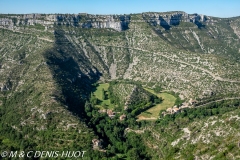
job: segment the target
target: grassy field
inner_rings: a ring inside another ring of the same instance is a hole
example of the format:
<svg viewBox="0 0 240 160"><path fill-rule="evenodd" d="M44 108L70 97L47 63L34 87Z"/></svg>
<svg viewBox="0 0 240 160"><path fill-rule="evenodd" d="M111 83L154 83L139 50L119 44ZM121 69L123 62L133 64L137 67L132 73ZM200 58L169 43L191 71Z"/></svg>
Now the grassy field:
<svg viewBox="0 0 240 160"><path fill-rule="evenodd" d="M114 105L110 103L110 99L106 98L104 101L102 98L102 90L103 88L106 93L107 96L108 94L108 92L107 92L109 85L108 83L102 83L104 84L99 84L97 87L95 92L92 93L102 102L98 105L95 105L101 109L105 109L103 108L104 104L107 108L113 108L114 106Z"/></svg>
<svg viewBox="0 0 240 160"><path fill-rule="evenodd" d="M137 116L138 118L138 120L154 120L158 118L159 114L160 111L171 107L174 106L175 101L176 99L173 95L166 93L155 93L153 90L149 89L144 88L148 91L158 96L158 97L162 97L163 101L163 102L154 106L146 111L141 113L141 114Z"/></svg>

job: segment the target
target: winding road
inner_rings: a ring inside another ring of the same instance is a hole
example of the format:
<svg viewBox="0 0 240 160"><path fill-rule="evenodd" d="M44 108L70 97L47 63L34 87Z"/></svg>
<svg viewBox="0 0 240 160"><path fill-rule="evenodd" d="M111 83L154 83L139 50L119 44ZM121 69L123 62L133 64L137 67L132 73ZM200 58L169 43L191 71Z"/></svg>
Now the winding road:
<svg viewBox="0 0 240 160"><path fill-rule="evenodd" d="M181 61L183 60L179 60L173 59L173 58L163 54L164 53L158 52L153 52L146 50L145 50L138 48L129 47L121 46L110 45L100 44L96 44L99 45L109 47L123 48L128 49L136 50L145 52L152 53L156 55L159 55L166 58L171 60L172 61L187 65L200 70L204 72L209 74L214 80L217 80L225 82L236 83L240 83L240 81L228 79L217 76L213 73L208 70L203 68L187 62Z"/></svg>

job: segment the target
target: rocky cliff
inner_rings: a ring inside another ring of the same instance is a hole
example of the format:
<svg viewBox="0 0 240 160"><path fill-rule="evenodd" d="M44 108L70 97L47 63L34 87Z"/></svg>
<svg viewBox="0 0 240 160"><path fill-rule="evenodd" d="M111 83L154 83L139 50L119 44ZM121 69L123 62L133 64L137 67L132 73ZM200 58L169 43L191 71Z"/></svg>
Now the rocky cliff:
<svg viewBox="0 0 240 160"><path fill-rule="evenodd" d="M6 15L2 16L5 18L0 18L0 26L6 27L9 28L14 28L14 26L27 25L31 25L40 24L47 27L50 27L55 24L59 25L63 25L79 27L84 28L111 28L120 31L127 29L130 21L130 16L128 15L101 15L79 14L48 14L44 15L38 14L26 14L24 15Z"/></svg>
<svg viewBox="0 0 240 160"><path fill-rule="evenodd" d="M38 14L12 15L3 15L4 18L0 18L0 26L11 28L15 26L24 25L31 25L40 24L48 27L53 25L53 24L73 26L77 27L86 28L110 28L114 29L118 31L122 31L127 29L131 20L131 15L94 15L83 13L78 14L44 14L46 15ZM199 27L203 27L203 23L210 23L213 21L210 17L200 14L189 14L182 12L176 11L178 12L164 12L160 13L154 12L143 13L142 15L146 21L154 25L162 25L165 29L169 29L173 25L179 25L180 22L191 22L195 24Z"/></svg>
<svg viewBox="0 0 240 160"><path fill-rule="evenodd" d="M181 21L182 22L189 22L194 23L198 26L202 24L203 23L211 22L210 17L200 14L188 14L184 12L178 12L154 13L150 12L148 13L143 13L143 18L144 16L145 20L153 25L160 25L164 27L165 28L169 29L171 25L179 25Z"/></svg>

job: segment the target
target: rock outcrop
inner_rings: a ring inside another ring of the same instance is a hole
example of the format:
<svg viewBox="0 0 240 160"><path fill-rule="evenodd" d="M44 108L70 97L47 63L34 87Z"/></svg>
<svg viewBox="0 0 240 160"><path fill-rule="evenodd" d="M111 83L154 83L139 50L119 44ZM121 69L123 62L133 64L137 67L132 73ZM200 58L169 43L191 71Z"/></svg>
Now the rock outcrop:
<svg viewBox="0 0 240 160"><path fill-rule="evenodd" d="M101 15L79 14L48 14L44 15L38 14L27 14L23 15L4 15L7 17L3 18L0 18L0 26L6 27L9 28L13 28L13 26L26 25L31 25L40 24L46 26L52 25L54 24L61 25L65 25L78 27L85 28L110 28L114 29L118 31L126 30L130 21L130 16L128 15Z"/></svg>
<svg viewBox="0 0 240 160"><path fill-rule="evenodd" d="M204 22L207 22L210 18L204 15L200 14L188 14L184 12L177 12L157 13L153 13L149 12L151 13L143 13L143 16L145 20L153 25L160 25L164 27L164 28L166 27L170 28L171 25L179 25L180 22L191 22L197 24L195 25L200 25Z"/></svg>
<svg viewBox="0 0 240 160"><path fill-rule="evenodd" d="M127 29L131 20L131 15L94 15L83 13L77 14L36 14L14 15L5 15L5 18L0 18L0 26L8 27L9 28L13 28L13 26L26 25L31 25L40 24L48 27L54 24L61 25L65 25L78 27L83 28L110 28L114 29L118 31L122 31ZM160 25L167 29L169 29L171 25L177 25L181 22L190 22L195 23L198 27L202 27L204 23L212 22L210 17L200 14L189 14L182 12L176 11L178 12L164 12L160 13L154 12L142 13L142 15L145 20L153 25Z"/></svg>

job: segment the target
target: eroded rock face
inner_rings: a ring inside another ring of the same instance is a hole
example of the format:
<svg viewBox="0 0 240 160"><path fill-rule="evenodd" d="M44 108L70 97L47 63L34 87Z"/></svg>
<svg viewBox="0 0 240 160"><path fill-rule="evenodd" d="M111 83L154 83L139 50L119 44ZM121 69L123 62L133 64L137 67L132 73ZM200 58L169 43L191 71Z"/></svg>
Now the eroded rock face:
<svg viewBox="0 0 240 160"><path fill-rule="evenodd" d="M62 25L66 25L84 28L110 28L114 29L118 31L126 30L130 21L130 16L128 15L101 15L79 14L52 14L48 15L34 14L27 14L25 15L18 15L10 16L6 15L6 18L0 18L0 26L11 28L14 26L25 25L31 25L40 24L46 26L55 24Z"/></svg>
<svg viewBox="0 0 240 160"><path fill-rule="evenodd" d="M169 12L165 13L143 13L143 17L149 22L154 25L169 26L169 27L172 25L177 25L181 22L190 22L194 23L198 25L199 23L206 22L209 20L209 17L205 16L206 15L196 14L188 14L184 12Z"/></svg>
<svg viewBox="0 0 240 160"><path fill-rule="evenodd" d="M46 26L53 25L53 24L73 26L77 27L86 28L110 28L114 29L118 31L122 31L127 29L130 22L131 16L129 15L94 15L83 13L78 14L36 14L14 15L6 15L5 14L6 18L0 18L0 26L11 28L14 26L25 25L31 25L40 24ZM161 13L144 13L142 14L145 20L150 23L154 25L160 25L168 28L172 25L177 25L181 22L190 22L194 23L199 27L201 27L203 22L211 22L210 18L204 15L198 14L188 14L184 12L165 12Z"/></svg>
<svg viewBox="0 0 240 160"><path fill-rule="evenodd" d="M9 90L9 87L7 85L1 84L0 85L0 91L5 91Z"/></svg>

